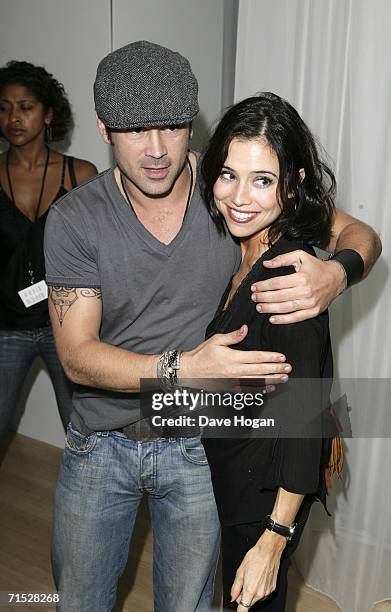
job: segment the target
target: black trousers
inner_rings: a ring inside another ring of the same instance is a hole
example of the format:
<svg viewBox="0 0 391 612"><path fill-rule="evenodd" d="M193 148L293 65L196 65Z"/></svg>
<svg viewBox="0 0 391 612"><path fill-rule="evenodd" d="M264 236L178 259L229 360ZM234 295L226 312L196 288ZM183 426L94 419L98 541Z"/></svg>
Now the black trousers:
<svg viewBox="0 0 391 612"><path fill-rule="evenodd" d="M236 610L237 603L230 604L230 592L238 568L248 550L254 546L263 532L262 519L258 522L241 524L230 526L222 526L222 561L223 583L223 594L224 610ZM277 582L276 590L263 601L258 602L251 606L251 611L283 612L285 608L287 592L287 574L291 562L290 558L298 545L314 499L313 495L309 495L304 498L296 519L298 525L294 537L287 545L282 555ZM276 491L265 491L260 494L260 516L264 516L272 512L276 497Z"/></svg>

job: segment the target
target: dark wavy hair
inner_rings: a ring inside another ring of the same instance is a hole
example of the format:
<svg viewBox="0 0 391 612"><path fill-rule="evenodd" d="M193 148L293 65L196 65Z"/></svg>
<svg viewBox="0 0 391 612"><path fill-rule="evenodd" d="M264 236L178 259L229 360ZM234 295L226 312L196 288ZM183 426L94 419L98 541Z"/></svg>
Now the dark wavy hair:
<svg viewBox="0 0 391 612"><path fill-rule="evenodd" d="M309 244L321 247L326 246L330 241L336 184L333 172L320 158L315 140L309 129L294 108L285 100L269 91L248 98L232 106L224 115L215 129L206 148L201 165L202 188L207 207L220 232L225 233L224 218L217 208L213 196L213 187L219 177L226 160L230 143L234 139L247 140L263 138L278 157L280 173L277 188L277 195L282 214L270 225L268 232L269 246L281 236L291 240L300 239ZM305 177L302 181L299 172L304 167Z"/></svg>
<svg viewBox="0 0 391 612"><path fill-rule="evenodd" d="M42 103L46 112L51 108L53 112L53 118L51 124L53 140L61 140L66 136L72 125L72 114L70 104L63 86L45 68L34 65L28 62L11 60L4 66L0 68L0 93L7 84L18 84L23 86L30 91L38 101Z"/></svg>

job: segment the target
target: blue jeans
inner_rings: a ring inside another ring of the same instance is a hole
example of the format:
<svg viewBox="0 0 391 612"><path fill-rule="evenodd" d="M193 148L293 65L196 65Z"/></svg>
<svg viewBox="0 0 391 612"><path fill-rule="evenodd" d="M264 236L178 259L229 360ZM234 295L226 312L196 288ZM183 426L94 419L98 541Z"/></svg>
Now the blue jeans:
<svg viewBox="0 0 391 612"><path fill-rule="evenodd" d="M55 498L52 555L54 577L60 596L59 610L66 612L110 612L115 604L117 583L126 565L130 540L138 508L144 493L148 495L153 533L154 555L153 571L155 612L203 612L211 609L215 572L219 550L219 524L207 460L199 438L162 439L151 442L134 442L118 432L96 432L86 436L69 427Z"/></svg>
<svg viewBox="0 0 391 612"><path fill-rule="evenodd" d="M53 385L62 422L65 430L70 420L70 416L72 408L71 389L70 384L64 373L58 358L51 327L48 326L31 330L0 330L0 441L4 437L13 419L24 381L33 362L38 356L42 358L48 369Z"/></svg>

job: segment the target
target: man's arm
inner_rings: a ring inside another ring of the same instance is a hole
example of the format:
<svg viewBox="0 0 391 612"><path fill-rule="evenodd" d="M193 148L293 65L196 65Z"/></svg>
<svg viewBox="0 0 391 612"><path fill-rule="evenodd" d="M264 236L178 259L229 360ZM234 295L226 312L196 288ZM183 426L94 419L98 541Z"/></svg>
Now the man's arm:
<svg viewBox="0 0 391 612"><path fill-rule="evenodd" d="M344 249L352 249L358 252L362 258L364 263L363 279L367 276L380 255L382 250L382 246L381 241L377 233L368 225L360 221L338 209L337 208L334 215L332 232L333 232L332 238L327 248L329 252L338 252Z"/></svg>
<svg viewBox="0 0 391 612"><path fill-rule="evenodd" d="M158 355L150 355L140 354L101 342L99 335L102 312L102 301L100 288L73 288L54 286L49 288L49 309L59 357L67 376L75 383L110 390L125 392L139 391L141 378L156 378ZM242 328L228 334L217 334L191 351L183 353L182 362L179 376L187 379L194 378L228 378L251 377L285 380L291 369L290 365L285 363L285 356L277 352L251 351L238 351L228 347L243 340L248 330L243 325Z"/></svg>
<svg viewBox="0 0 391 612"><path fill-rule="evenodd" d="M330 304L343 290L345 286L345 275L340 265L334 261L322 261L302 251L294 251L264 262L265 267L276 268L286 266L294 266L296 270L295 274L277 277L256 283L252 287L252 299L258 303L257 310L274 315L270 319L271 323L281 324L297 322L312 318L325 310ZM333 221L332 237L327 249L332 252L338 252L345 249L351 249L357 252L362 257L364 264L363 278L368 274L381 253L381 242L379 236L371 227L336 208Z"/></svg>
<svg viewBox="0 0 391 612"><path fill-rule="evenodd" d="M129 352L125 350L100 341L99 332L101 323L102 305L100 288L73 288L54 286L49 288L49 310L58 353L65 372L70 380L78 384L118 391L133 391L139 388L140 377L151 378L155 377L156 363L156 357Z"/></svg>

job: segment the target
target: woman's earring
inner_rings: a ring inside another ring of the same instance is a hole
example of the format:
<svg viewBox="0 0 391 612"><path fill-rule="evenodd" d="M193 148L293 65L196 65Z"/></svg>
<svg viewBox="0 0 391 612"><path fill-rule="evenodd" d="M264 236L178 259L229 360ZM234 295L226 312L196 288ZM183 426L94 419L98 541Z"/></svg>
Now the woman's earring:
<svg viewBox="0 0 391 612"><path fill-rule="evenodd" d="M51 124L46 124L45 133L45 139L47 143L50 143L52 140L52 128Z"/></svg>

